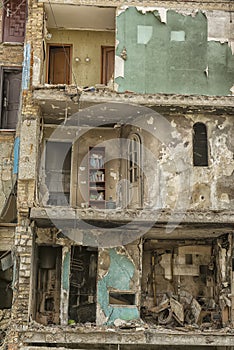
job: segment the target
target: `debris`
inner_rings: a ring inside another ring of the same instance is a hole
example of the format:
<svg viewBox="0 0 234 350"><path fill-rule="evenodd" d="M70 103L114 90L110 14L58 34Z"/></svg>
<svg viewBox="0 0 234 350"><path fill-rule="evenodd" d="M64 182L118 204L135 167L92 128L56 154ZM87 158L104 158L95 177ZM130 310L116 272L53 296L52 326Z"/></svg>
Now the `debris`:
<svg viewBox="0 0 234 350"><path fill-rule="evenodd" d="M121 319L116 319L114 322L115 327L119 327L124 325L125 323L126 325L126 321L125 321Z"/></svg>
<svg viewBox="0 0 234 350"><path fill-rule="evenodd" d="M199 319L200 314L202 309L200 305L194 297L191 304L191 312L194 318L194 323L197 324Z"/></svg>
<svg viewBox="0 0 234 350"><path fill-rule="evenodd" d="M170 301L171 309L173 313L173 315L178 322L183 325L184 323L184 309L183 305L173 298L170 298Z"/></svg>

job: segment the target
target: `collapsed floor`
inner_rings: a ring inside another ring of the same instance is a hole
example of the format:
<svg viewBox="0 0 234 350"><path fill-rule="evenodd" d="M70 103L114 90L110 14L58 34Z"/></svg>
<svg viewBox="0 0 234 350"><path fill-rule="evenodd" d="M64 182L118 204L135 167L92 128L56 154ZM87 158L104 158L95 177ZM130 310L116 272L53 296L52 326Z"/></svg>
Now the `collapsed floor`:
<svg viewBox="0 0 234 350"><path fill-rule="evenodd" d="M147 322L172 327L190 325L194 325L203 329L208 328L220 328L229 325L231 321L231 278L232 270L231 245L230 236L225 235L215 240L205 240L196 242L166 241L152 241L145 242L145 247L143 257L143 267L142 290L143 301L142 310L142 317Z"/></svg>
<svg viewBox="0 0 234 350"><path fill-rule="evenodd" d="M232 293L233 287L232 278L234 266L232 255L232 234L225 234L214 239L186 240L174 240L146 239L142 241L138 241L124 247L106 249L100 248L78 246L55 229L44 229L37 228L36 243L33 259L33 276L31 284L32 302L32 319L36 322L46 325L68 325L72 326L86 324L116 326L124 328L128 328L143 322L153 327L158 325L171 328L184 327L207 329L217 329L230 326L232 322ZM7 271L0 271L0 286L6 297L1 302L1 311L3 316L10 311L12 294L11 288L12 274L11 260L8 253Z"/></svg>

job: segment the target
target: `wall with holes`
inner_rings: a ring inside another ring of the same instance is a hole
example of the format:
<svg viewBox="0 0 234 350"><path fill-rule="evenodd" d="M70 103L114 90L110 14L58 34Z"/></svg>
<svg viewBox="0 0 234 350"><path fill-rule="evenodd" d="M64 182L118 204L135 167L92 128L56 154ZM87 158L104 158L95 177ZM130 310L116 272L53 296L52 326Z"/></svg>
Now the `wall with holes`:
<svg viewBox="0 0 234 350"><path fill-rule="evenodd" d="M140 136L142 144L142 159L141 170L143 193L143 206L147 208L185 208L205 210L208 209L217 209L217 210L234 208L233 187L234 165L233 157L234 147L232 134L233 130L232 120L232 116L222 116L212 115L212 117L203 115L197 115L192 113L181 115L161 115L152 112L152 114L144 118L138 120L138 126L132 126L123 127L122 132L122 137L129 137L133 132ZM193 138L194 132L193 128L194 124L199 122L205 125L207 132L207 144L208 160L206 165L197 166L193 164ZM122 179L127 176L126 170L127 164L122 170ZM124 149L122 154L127 156L128 149Z"/></svg>

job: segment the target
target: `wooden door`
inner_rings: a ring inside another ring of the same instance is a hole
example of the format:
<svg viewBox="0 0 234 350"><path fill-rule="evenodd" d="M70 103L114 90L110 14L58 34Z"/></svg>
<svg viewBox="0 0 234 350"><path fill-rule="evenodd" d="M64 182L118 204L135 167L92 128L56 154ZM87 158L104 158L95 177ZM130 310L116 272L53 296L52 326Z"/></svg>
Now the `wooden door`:
<svg viewBox="0 0 234 350"><path fill-rule="evenodd" d="M22 74L20 70L14 70L10 71L3 71L3 81L2 100L2 104L1 127L3 129L15 129L17 124L18 118L18 114L20 99L21 86Z"/></svg>
<svg viewBox="0 0 234 350"><path fill-rule="evenodd" d="M71 47L69 46L49 46L49 60L48 79L48 83L51 84L70 84L70 65Z"/></svg>
<svg viewBox="0 0 234 350"><path fill-rule="evenodd" d="M26 0L22 2L22 0L12 0L8 1L4 1L5 4L3 14L3 42L24 42L25 30L26 15L27 13Z"/></svg>
<svg viewBox="0 0 234 350"><path fill-rule="evenodd" d="M115 48L111 46L107 46L109 47L102 47L102 76L101 83L107 85L109 81L112 77L114 73L114 64L115 52Z"/></svg>

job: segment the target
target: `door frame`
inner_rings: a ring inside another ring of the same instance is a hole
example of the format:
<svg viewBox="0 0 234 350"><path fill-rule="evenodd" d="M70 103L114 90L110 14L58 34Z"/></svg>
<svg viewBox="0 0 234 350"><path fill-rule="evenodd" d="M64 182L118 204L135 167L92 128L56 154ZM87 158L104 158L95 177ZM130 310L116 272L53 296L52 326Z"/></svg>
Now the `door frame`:
<svg viewBox="0 0 234 350"><path fill-rule="evenodd" d="M49 75L50 53L50 49L51 47L55 47L57 46L62 48L69 47L70 49L70 55L68 65L69 63L69 83L68 85L72 83L72 51L73 45L71 44L52 43L51 43L48 43L46 49L46 77L45 81L48 85L49 83Z"/></svg>
<svg viewBox="0 0 234 350"><path fill-rule="evenodd" d="M131 208L142 208L143 206L143 198L144 192L143 175L142 168L143 164L142 153L143 153L142 146L142 140L141 136L137 133L134 132L129 134L128 139L129 144L128 145L128 158L130 154L130 146L132 141L137 144L138 165L136 166L137 170L137 181L132 182L130 179L130 171L133 171L131 170L129 165L130 163L130 159L127 159L127 177L129 185L128 186L127 195L127 199L128 207ZM131 203L130 201L131 197L131 193L130 192L135 188L133 187L137 188L138 194L138 203Z"/></svg>
<svg viewBox="0 0 234 350"><path fill-rule="evenodd" d="M22 66L1 66L0 69L0 102L0 130L9 130L7 131L16 130L14 129L3 129L1 128L2 122L2 116L3 94L3 87L4 73L7 72L18 71L22 73ZM20 98L20 101L21 100L22 88L21 87ZM19 109L20 107L21 101L20 102L19 100Z"/></svg>
<svg viewBox="0 0 234 350"><path fill-rule="evenodd" d="M113 49L115 54L115 46L108 45L104 46L106 45L102 45L101 48L101 84L105 84L103 77L104 71L104 64L103 64L105 60L104 59L104 54L103 56L104 50L105 49ZM115 61L114 59L113 66L113 74L115 70Z"/></svg>

